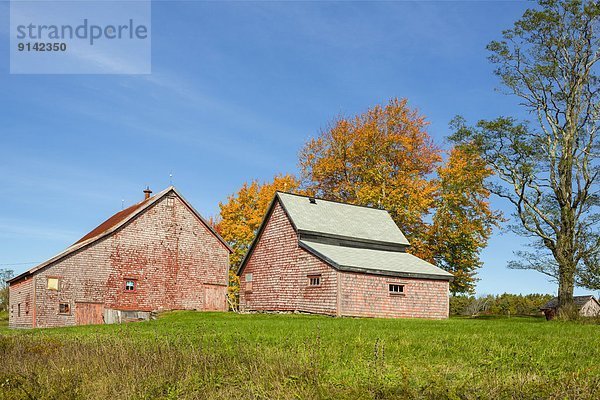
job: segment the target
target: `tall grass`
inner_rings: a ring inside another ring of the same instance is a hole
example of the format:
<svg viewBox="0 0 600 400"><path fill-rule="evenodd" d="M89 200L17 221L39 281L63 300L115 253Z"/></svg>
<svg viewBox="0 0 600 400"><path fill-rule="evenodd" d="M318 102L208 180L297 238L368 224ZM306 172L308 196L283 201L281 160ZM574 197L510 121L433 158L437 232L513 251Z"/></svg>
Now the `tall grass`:
<svg viewBox="0 0 600 400"><path fill-rule="evenodd" d="M354 319L290 315L244 315L209 313L178 312L166 315L155 321L125 325L100 326L27 331L0 331L0 399L44 399L67 398L122 399L304 399L332 398L369 399L421 398L426 399L512 398L597 399L600 392L600 326L546 321L534 318L488 319L453 319L445 321Z"/></svg>

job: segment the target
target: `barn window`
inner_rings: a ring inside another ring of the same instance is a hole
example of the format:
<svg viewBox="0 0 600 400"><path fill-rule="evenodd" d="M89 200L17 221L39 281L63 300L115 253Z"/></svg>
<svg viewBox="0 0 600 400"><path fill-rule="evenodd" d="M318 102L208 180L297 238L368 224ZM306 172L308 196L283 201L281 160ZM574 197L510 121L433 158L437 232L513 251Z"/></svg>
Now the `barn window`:
<svg viewBox="0 0 600 400"><path fill-rule="evenodd" d="M21 303L18 303L17 308L17 316L20 317L21 315Z"/></svg>
<svg viewBox="0 0 600 400"><path fill-rule="evenodd" d="M125 280L125 291L131 291L129 292L135 291L136 287L136 281L134 280L128 279L130 280Z"/></svg>
<svg viewBox="0 0 600 400"><path fill-rule="evenodd" d="M251 273L247 273L245 276L245 284L246 282L245 288L245 292L252 292L253 288L253 274Z"/></svg>
<svg viewBox="0 0 600 400"><path fill-rule="evenodd" d="M29 315L29 302L26 302L25 305L25 315Z"/></svg>
<svg viewBox="0 0 600 400"><path fill-rule="evenodd" d="M404 294L404 285L400 284L389 284L389 293L392 294Z"/></svg>
<svg viewBox="0 0 600 400"><path fill-rule="evenodd" d="M50 290L59 290L59 278L53 277L48 277L47 280L47 289Z"/></svg>
<svg viewBox="0 0 600 400"><path fill-rule="evenodd" d="M167 206L169 207L173 207L174 205L174 198L173 196L169 196L168 198L167 196Z"/></svg>
<svg viewBox="0 0 600 400"><path fill-rule="evenodd" d="M65 314L69 315L70 313L70 304L68 303L60 303L59 306L59 314Z"/></svg>
<svg viewBox="0 0 600 400"><path fill-rule="evenodd" d="M319 275L314 275L312 276L308 276L309 286L315 287L316 286L320 286L321 284L321 276Z"/></svg>

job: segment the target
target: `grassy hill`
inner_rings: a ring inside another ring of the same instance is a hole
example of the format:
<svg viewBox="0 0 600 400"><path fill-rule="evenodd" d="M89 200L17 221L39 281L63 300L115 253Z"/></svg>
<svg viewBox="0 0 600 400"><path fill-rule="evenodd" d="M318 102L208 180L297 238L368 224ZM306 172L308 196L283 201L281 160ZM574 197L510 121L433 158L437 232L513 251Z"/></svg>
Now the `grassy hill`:
<svg viewBox="0 0 600 400"><path fill-rule="evenodd" d="M207 398L288 399L346 398L350 399L419 398L566 398L597 399L600 390L600 326L546 321L536 318L487 319L453 319L441 321L334 318L302 315L243 315L215 313L176 312L163 315L156 321L140 323L26 331L0 330L0 399L36 398L153 399L203 399Z"/></svg>

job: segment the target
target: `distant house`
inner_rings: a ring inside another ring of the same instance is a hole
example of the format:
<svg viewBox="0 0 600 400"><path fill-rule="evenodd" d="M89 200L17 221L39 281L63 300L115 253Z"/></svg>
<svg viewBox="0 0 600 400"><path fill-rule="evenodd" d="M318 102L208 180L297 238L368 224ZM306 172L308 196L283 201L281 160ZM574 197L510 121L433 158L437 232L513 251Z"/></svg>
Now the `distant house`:
<svg viewBox="0 0 600 400"><path fill-rule="evenodd" d="M585 317L589 317L600 316L600 304L596 298L592 295L586 295L584 296L574 296L574 304L579 311L579 315ZM558 307L558 299L559 298L555 297L539 309L545 314L547 320L553 319L556 315Z"/></svg>
<svg viewBox="0 0 600 400"><path fill-rule="evenodd" d="M226 299L230 248L224 241L173 186L155 195L147 188L144 200L115 214L58 255L9 281L9 327L26 328L108 323L132 319L147 319L152 311L183 309L208 310L227 310Z"/></svg>
<svg viewBox="0 0 600 400"><path fill-rule="evenodd" d="M406 252L409 243L386 210L346 204L280 192L275 195L254 241L239 269L240 281L240 310L245 311L299 311L341 316L447 318L449 311L449 282L452 278L451 274Z"/></svg>

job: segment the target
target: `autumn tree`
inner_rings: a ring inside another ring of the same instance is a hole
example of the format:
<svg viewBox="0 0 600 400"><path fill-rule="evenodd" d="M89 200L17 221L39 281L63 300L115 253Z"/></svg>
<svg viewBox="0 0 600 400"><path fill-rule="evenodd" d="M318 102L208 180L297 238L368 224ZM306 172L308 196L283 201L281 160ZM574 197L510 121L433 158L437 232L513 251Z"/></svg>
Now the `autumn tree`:
<svg viewBox="0 0 600 400"><path fill-rule="evenodd" d="M260 225L270 203L277 191L293 192L297 191L299 184L298 180L292 175L276 175L272 182L261 183L256 180L249 183L244 183L237 193L230 195L225 203L221 202L219 218L216 222L216 228L219 233L234 251L230 258L230 274L229 297L230 305L236 306L239 287L239 278L236 274L242 260L254 239Z"/></svg>
<svg viewBox="0 0 600 400"><path fill-rule="evenodd" d="M488 200L490 193L484 186L484 182L493 172L471 147L463 146L451 149L446 163L438 167L439 189L429 243L431 247L436 265L454 274L454 279L450 284L451 294L464 293L473 294L477 280L476 273L481 266L480 253L485 247L494 227L501 219L500 214L491 210Z"/></svg>
<svg viewBox="0 0 600 400"><path fill-rule="evenodd" d="M300 163L303 187L313 194L326 199L384 208L389 211L393 219L410 239L413 254L430 259L432 255L429 251L424 235L427 230L424 218L434 206L437 183L430 178L441 158L440 151L434 144L425 130L427 124L424 117L408 107L406 100L391 99L386 106L377 105L366 112L353 118L339 118L316 138L309 141L300 152Z"/></svg>
<svg viewBox="0 0 600 400"><path fill-rule="evenodd" d="M600 55L598 29L600 21L600 5L596 2L541 0L538 9L528 9L512 28L503 32L503 40L491 42L487 47L491 52L490 60L497 66L496 73L509 93L518 96L523 107L535 117L535 123L522 122L511 116L479 121L475 126L467 126L463 119L454 121L455 133L452 138L456 143L472 143L478 147L480 155L493 170L498 180L490 182L488 189L513 204L516 222L514 231L532 239L533 252L520 252L521 260L510 264L514 268L534 269L558 280L558 296L560 312L568 315L573 309L573 294L575 282L591 288L598 284L600 240L599 162L600 146L598 134L600 103L600 83L597 66Z"/></svg>
<svg viewBox="0 0 600 400"><path fill-rule="evenodd" d="M434 262L455 275L452 292L472 292L475 282L475 272L481 265L479 254L486 244L497 217L486 202L489 192L483 188L483 181L490 173L480 158L471 160L466 147L452 150L447 164L442 165L441 153L425 130L427 124L423 116L408 107L406 100L391 99L386 106L376 106L364 113L353 118L339 118L326 130L306 144L300 153L303 187L309 192L323 198L386 209L411 243L410 252L422 258ZM433 225L430 219L433 212Z"/></svg>

